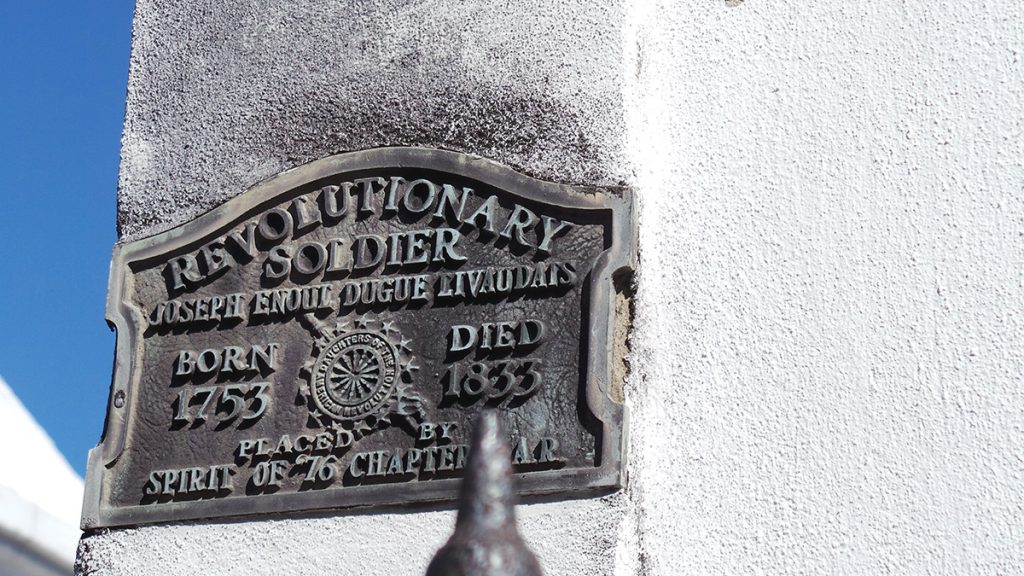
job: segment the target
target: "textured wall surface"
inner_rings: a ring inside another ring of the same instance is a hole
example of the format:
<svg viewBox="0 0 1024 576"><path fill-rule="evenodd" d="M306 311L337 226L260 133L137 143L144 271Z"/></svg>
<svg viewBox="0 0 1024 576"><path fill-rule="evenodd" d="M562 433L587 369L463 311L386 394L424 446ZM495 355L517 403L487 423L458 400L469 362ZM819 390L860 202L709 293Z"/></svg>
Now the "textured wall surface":
<svg viewBox="0 0 1024 576"><path fill-rule="evenodd" d="M276 172L334 152L387 144L426 144L485 155L545 179L580 183L630 182L641 200L641 263L632 346L630 487L610 498L523 506L520 523L549 574L1024 574L1024 204L1024 5L1014 0L963 2L638 1L625 7L603 2L240 2L142 0L138 6L120 192L120 226L126 238L149 234L188 219ZM102 532L83 539L79 568L94 574L278 574L419 574L452 525L452 512L443 511L191 525Z"/></svg>
<svg viewBox="0 0 1024 576"><path fill-rule="evenodd" d="M338 152L388 145L431 146L486 156L543 179L577 183L617 184L626 179L622 96L622 2L522 0L501 3L482 0L260 0L138 0L136 10L119 191L119 228L123 238L144 237L195 217L278 172Z"/></svg>
<svg viewBox="0 0 1024 576"><path fill-rule="evenodd" d="M630 122L642 206L642 260L633 363L644 375L631 385L633 482L630 496L636 507L638 567L653 574L1024 574L1024 72L1024 5L1012 0L972 2L793 2L750 0L731 7L716 1L645 3L630 14L628 49L639 57Z"/></svg>
<svg viewBox="0 0 1024 576"><path fill-rule="evenodd" d="M78 574L139 576L147 574L166 576L206 574L240 576L268 575L311 576L345 575L360 576L422 576L435 551L444 544L454 527L454 510L427 511L220 523L196 523L104 531L82 540L77 567ZM626 501L622 495L614 495L599 499L520 506L517 511L522 533L542 563L547 575L611 574Z"/></svg>

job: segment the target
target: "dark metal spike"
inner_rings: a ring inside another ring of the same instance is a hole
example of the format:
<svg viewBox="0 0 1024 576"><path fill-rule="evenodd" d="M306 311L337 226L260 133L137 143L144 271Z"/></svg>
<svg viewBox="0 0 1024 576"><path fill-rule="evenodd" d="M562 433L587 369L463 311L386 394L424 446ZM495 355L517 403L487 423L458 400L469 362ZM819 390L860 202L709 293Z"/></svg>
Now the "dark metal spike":
<svg viewBox="0 0 1024 576"><path fill-rule="evenodd" d="M437 552L427 570L426 576L542 576L539 563L518 532L515 518L514 507L517 499L513 484L511 461L511 451L495 411L487 409L481 413L473 433L466 470L460 492L459 509L454 533L445 545Z"/></svg>
<svg viewBox="0 0 1024 576"><path fill-rule="evenodd" d="M514 506L516 502L516 496L512 485L511 452L500 425L496 412L488 410L481 413L473 432L467 466L461 488L456 529L469 529L470 524L473 530L497 530L509 527L515 531Z"/></svg>

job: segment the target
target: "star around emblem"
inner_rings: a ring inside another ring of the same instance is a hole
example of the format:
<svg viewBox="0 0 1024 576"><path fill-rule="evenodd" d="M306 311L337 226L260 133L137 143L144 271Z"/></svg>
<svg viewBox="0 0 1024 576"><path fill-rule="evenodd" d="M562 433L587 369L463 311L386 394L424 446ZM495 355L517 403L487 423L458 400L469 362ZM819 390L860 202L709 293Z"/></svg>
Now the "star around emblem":
<svg viewBox="0 0 1024 576"><path fill-rule="evenodd" d="M407 385L412 371L418 369L405 339L391 321L382 322L365 317L359 317L353 326L342 322L332 328L316 327L319 336L314 345L310 359L302 369L308 381L301 388L301 393L306 397L312 418L324 426L347 429L358 438L392 424L406 424L412 428L424 418L423 400Z"/></svg>

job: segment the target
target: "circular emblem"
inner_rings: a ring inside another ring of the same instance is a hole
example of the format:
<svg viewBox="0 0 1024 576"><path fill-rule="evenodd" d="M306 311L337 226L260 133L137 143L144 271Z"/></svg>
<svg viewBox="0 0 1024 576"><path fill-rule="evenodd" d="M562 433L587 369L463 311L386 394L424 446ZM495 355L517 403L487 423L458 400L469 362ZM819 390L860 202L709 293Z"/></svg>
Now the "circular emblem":
<svg viewBox="0 0 1024 576"><path fill-rule="evenodd" d="M318 408L331 418L338 420L351 420L363 418L373 413L389 400L397 385L397 354L390 342L379 334L361 331L347 333L329 342L315 362L313 369L313 399Z"/></svg>

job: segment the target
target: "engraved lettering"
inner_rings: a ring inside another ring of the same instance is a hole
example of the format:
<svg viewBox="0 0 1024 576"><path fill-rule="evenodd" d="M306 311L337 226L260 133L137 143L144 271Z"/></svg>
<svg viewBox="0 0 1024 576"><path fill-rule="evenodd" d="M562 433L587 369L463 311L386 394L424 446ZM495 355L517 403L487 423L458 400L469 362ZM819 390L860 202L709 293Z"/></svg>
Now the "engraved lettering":
<svg viewBox="0 0 1024 576"><path fill-rule="evenodd" d="M258 420L266 411L270 404L270 398L267 394L269 382L251 382L253 383L215 385L188 387L179 390L171 404L173 412L172 423L179 425L193 423L193 427L202 426L210 417L219 423L230 423L238 420L240 424ZM211 364L216 357L205 353L215 353L215 350L207 350L199 354L194 365L194 371L198 373L210 373L215 371Z"/></svg>
<svg viewBox="0 0 1024 576"><path fill-rule="evenodd" d="M546 215L542 216L543 230L537 247L537 251L546 253L550 252L550 245L555 236L565 231L570 226L569 222L557 219Z"/></svg>
<svg viewBox="0 0 1024 576"><path fill-rule="evenodd" d="M314 312L319 310L332 309L335 305L331 286L327 284L320 284L298 288L287 288L258 291L254 293L251 316L257 318L268 316L288 316L306 312Z"/></svg>
<svg viewBox="0 0 1024 576"><path fill-rule="evenodd" d="M425 422L420 424L419 431L419 441L430 441L434 440L435 436L435 424L429 422Z"/></svg>
<svg viewBox="0 0 1024 576"><path fill-rule="evenodd" d="M556 461L555 452L558 446L558 444L556 440L552 438L542 438L538 446L538 456L537 461L543 463Z"/></svg>
<svg viewBox="0 0 1024 576"><path fill-rule="evenodd" d="M289 249L284 246L277 246L271 250L264 267L264 275L270 279L278 279L286 277L290 271L291 267L291 257Z"/></svg>
<svg viewBox="0 0 1024 576"><path fill-rule="evenodd" d="M496 227L494 214L498 206L498 199L494 196L490 196L479 207L465 222L469 223L475 226L479 229L487 232L492 235L496 233ZM483 224L480 223L482 218Z"/></svg>
<svg viewBox="0 0 1024 576"><path fill-rule="evenodd" d="M512 463L516 465L530 462L529 461L529 450L527 446L527 438L520 438L516 444L513 453Z"/></svg>
<svg viewBox="0 0 1024 576"><path fill-rule="evenodd" d="M415 275L413 276L399 276L388 278L347 281L342 284L341 295L341 303L343 307L352 307L360 305L390 304L424 302L429 301L430 297L429 275Z"/></svg>
<svg viewBox="0 0 1024 576"><path fill-rule="evenodd" d="M328 251L322 244L315 242L308 242L299 246L293 261L293 266L295 270L301 274L312 275L317 273L324 269L328 261Z"/></svg>
<svg viewBox="0 0 1024 576"><path fill-rule="evenodd" d="M374 212L371 202L374 191L373 186L376 185L382 189L388 183L382 178L377 177L373 178L363 178L355 180L354 183L360 186L358 195L359 197L358 209L361 216L373 214Z"/></svg>
<svg viewBox="0 0 1024 576"><path fill-rule="evenodd" d="M444 440L452 440L452 432L456 427L456 422L440 422L440 432L439 439Z"/></svg>
<svg viewBox="0 0 1024 576"><path fill-rule="evenodd" d="M263 214L260 218L257 226L257 230L260 236L267 242L278 242L291 234L293 225L292 218L289 212L281 208L272 208Z"/></svg>
<svg viewBox="0 0 1024 576"><path fill-rule="evenodd" d="M461 352L475 347L481 350L495 350L523 348L535 345L541 341L545 333L545 324L541 321L533 318L518 322L509 321L493 323L482 323L479 327L467 325L458 325L452 326L449 335L449 352Z"/></svg>
<svg viewBox="0 0 1024 576"><path fill-rule="evenodd" d="M435 262L458 261L466 261L467 257L460 255L456 252L455 248L461 236L458 231L450 228L442 228L436 231L437 237L435 244L434 255L432 261Z"/></svg>
<svg viewBox="0 0 1024 576"><path fill-rule="evenodd" d="M428 238L433 232L424 232L414 231L405 235L406 240L405 259L405 263L419 264L428 262L429 257L429 251L427 250L424 237Z"/></svg>
<svg viewBox="0 0 1024 576"><path fill-rule="evenodd" d="M428 180L424 179L417 179L406 184L404 188L404 192L402 205L407 211L415 214L419 214L430 209L435 200L436 192L436 185ZM422 192L423 198L417 199L416 191L418 187Z"/></svg>
<svg viewBox="0 0 1024 576"><path fill-rule="evenodd" d="M380 235L359 235L355 237L355 252L353 262L353 268L358 269L375 267L383 260L385 253L385 241Z"/></svg>
<svg viewBox="0 0 1024 576"><path fill-rule="evenodd" d="M227 373L265 370L271 372L277 369L277 351L280 346L277 342L262 345L256 344L249 346L229 346L220 348L197 351L184 349L179 351L177 357L175 375L180 376L191 375L195 373L206 374L221 372Z"/></svg>
<svg viewBox="0 0 1024 576"><path fill-rule="evenodd" d="M455 187L450 184L442 184L442 192L435 211L432 218L436 221L444 221L447 217L447 222L455 227L462 222L462 215L465 209L467 201L473 190L469 188L461 188L461 196L456 197Z"/></svg>
<svg viewBox="0 0 1024 576"><path fill-rule="evenodd" d="M452 446L447 445L438 447L439 457L437 468L440 471L450 471L454 469L454 452Z"/></svg>
<svg viewBox="0 0 1024 576"><path fill-rule="evenodd" d="M344 216L347 212L348 202L346 196L339 201L338 194L340 187L336 185L329 185L320 189L320 196L322 207L324 214L330 218L339 218Z"/></svg>
<svg viewBox="0 0 1024 576"><path fill-rule="evenodd" d="M285 467L285 463L279 460L271 460L256 464L253 471L251 479L254 486L259 487L274 487L279 486L286 474Z"/></svg>
<svg viewBox="0 0 1024 576"><path fill-rule="evenodd" d="M517 360L490 362L474 362L465 367L458 363L450 365L442 377L441 382L444 397L469 402L484 400L501 402L507 399L528 398L538 391L543 382L540 370L540 361L536 359Z"/></svg>
<svg viewBox="0 0 1024 576"><path fill-rule="evenodd" d="M517 243L524 246L532 246L526 239L525 231L538 222L538 216L531 211L517 204L500 236L506 239L512 239Z"/></svg>
<svg viewBox="0 0 1024 576"><path fill-rule="evenodd" d="M295 231L300 232L304 232L320 224L321 224L320 213L314 210L315 206L306 196L299 196L292 201L291 206L294 212L294 223Z"/></svg>
<svg viewBox="0 0 1024 576"><path fill-rule="evenodd" d="M398 211L397 200L399 195L404 188L405 182L404 178L392 176L387 191L383 209L384 214L392 214Z"/></svg>
<svg viewBox="0 0 1024 576"><path fill-rule="evenodd" d="M363 453L357 453L352 457L348 471L349 474L354 478L362 477L366 473L362 461L367 455Z"/></svg>
<svg viewBox="0 0 1024 576"><path fill-rule="evenodd" d="M150 472L142 491L145 496L170 496L172 499L180 495L198 495L210 497L222 497L232 490L231 476L237 474L237 467L229 464L200 467L193 467L174 469L155 470Z"/></svg>
<svg viewBox="0 0 1024 576"><path fill-rule="evenodd" d="M178 355L177 366L175 373L177 375L188 375L193 373L195 367L196 353L190 350L181 350Z"/></svg>
<svg viewBox="0 0 1024 576"><path fill-rule="evenodd" d="M250 260L255 257L257 252L255 232L257 224L254 222L247 222L242 230L233 231L227 236L245 255Z"/></svg>
<svg viewBox="0 0 1024 576"><path fill-rule="evenodd" d="M223 244L219 241L215 241L204 246L200 249L200 253L203 265L205 269L205 276L210 276L229 267L229 263L226 257Z"/></svg>
<svg viewBox="0 0 1024 576"><path fill-rule="evenodd" d="M191 255L186 255L174 258L170 262L173 289L181 289L186 287L186 281L192 283L201 281L203 277L198 271L195 257Z"/></svg>

